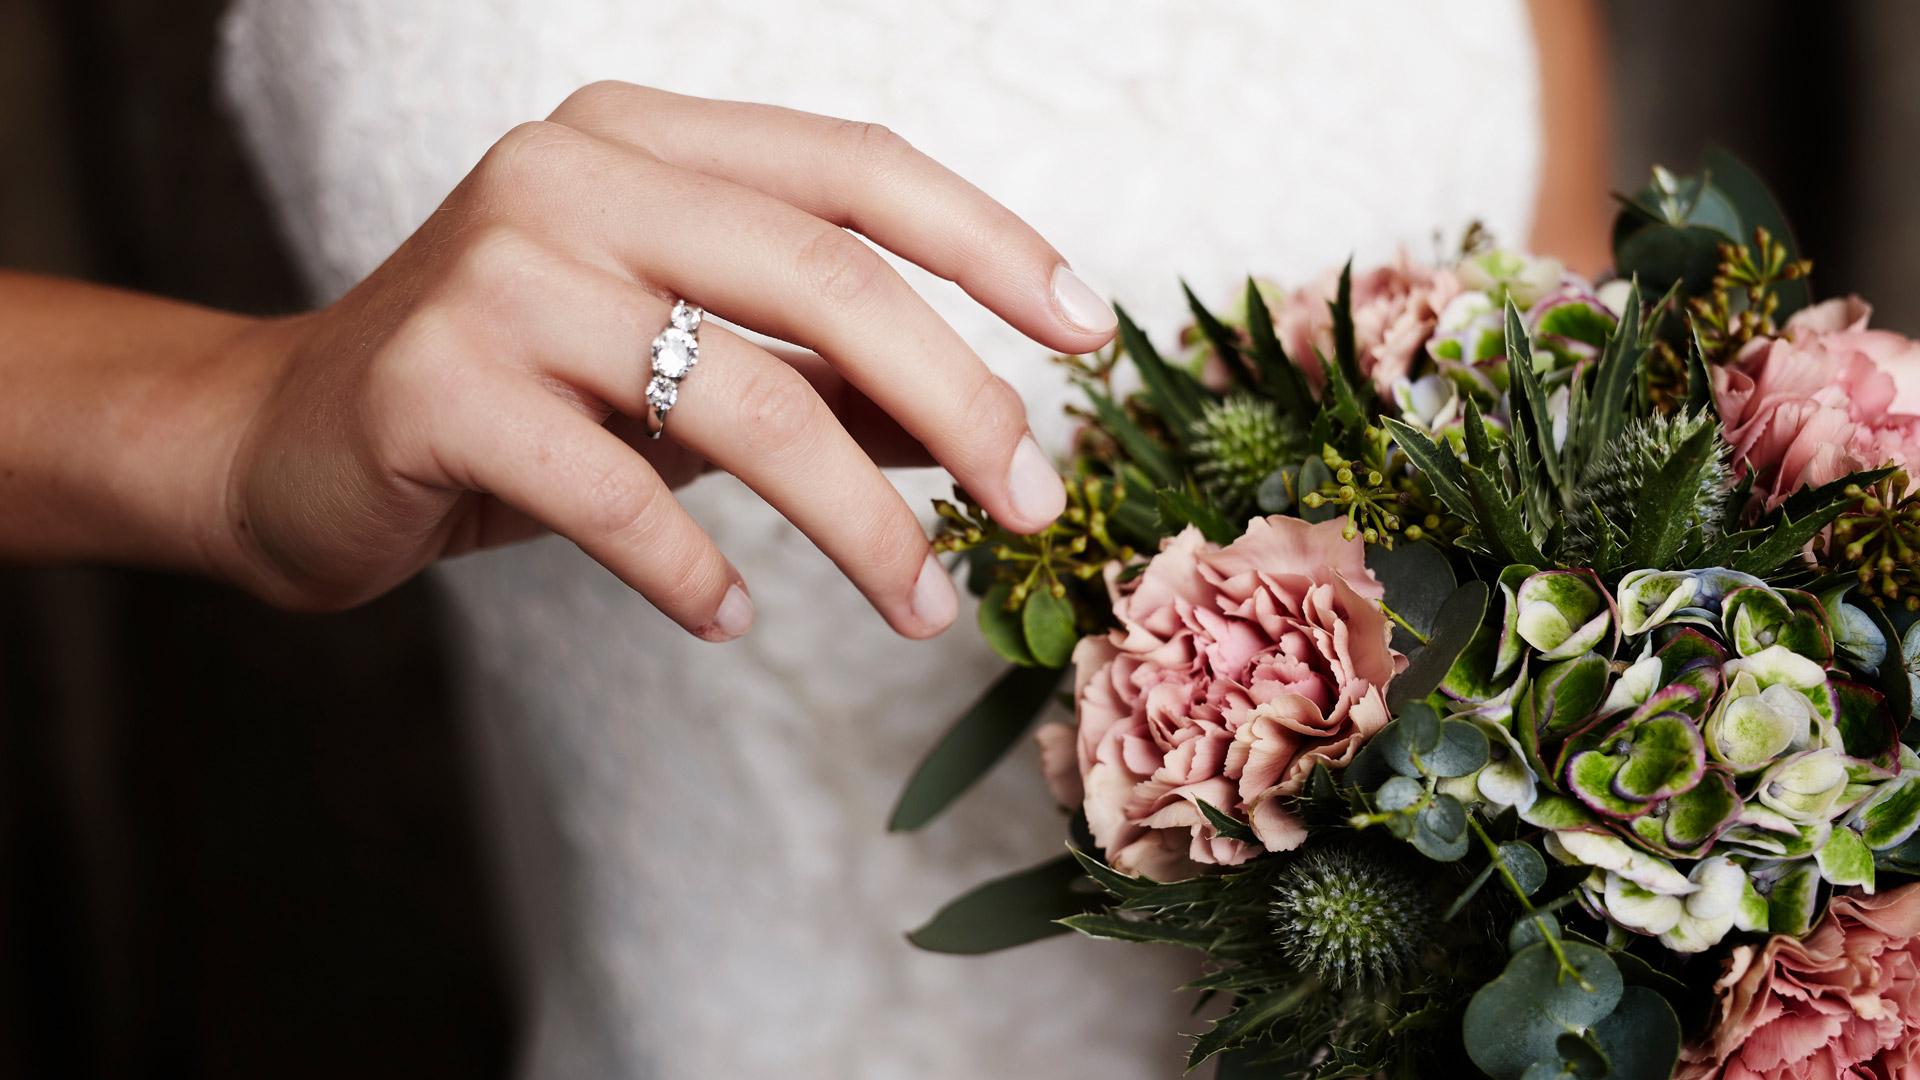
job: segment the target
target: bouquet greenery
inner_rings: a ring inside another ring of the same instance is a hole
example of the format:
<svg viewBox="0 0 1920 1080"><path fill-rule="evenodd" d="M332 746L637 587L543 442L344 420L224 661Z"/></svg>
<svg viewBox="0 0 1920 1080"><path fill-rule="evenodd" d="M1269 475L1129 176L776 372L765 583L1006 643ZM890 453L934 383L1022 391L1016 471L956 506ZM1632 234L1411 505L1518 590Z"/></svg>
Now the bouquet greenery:
<svg viewBox="0 0 1920 1080"><path fill-rule="evenodd" d="M995 762L1058 695L1075 718L1038 727L1045 774L1069 819L1065 855L962 896L910 937L924 949L973 954L1061 933L1190 947L1206 960L1190 988L1217 1000L1189 1066L1217 1057L1221 1077L1901 1077L1920 1067L1920 885L1920 759L1906 744L1920 659L1920 499L1908 475L1920 448L1920 343L1874 328L1857 298L1812 302L1808 269L1766 188L1732 157L1711 153L1698 177L1656 170L1648 188L1623 199L1613 238L1617 278L1594 284L1548 259L1499 250L1472 228L1453 259L1343 271L1290 293L1251 280L1237 309L1216 315L1196 300L1177 352L1163 353L1124 314L1111 351L1061 360L1086 394L1061 521L1035 537L1005 532L961 494L941 505L938 547L965 562L986 640L1014 665L942 739L903 792L893 827L920 827Z"/></svg>

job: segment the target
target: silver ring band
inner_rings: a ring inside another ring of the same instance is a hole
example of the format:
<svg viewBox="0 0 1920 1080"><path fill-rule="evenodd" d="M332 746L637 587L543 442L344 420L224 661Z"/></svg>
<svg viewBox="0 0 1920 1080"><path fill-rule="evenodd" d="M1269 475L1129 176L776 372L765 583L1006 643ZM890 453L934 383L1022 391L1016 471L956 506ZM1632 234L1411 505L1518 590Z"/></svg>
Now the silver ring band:
<svg viewBox="0 0 1920 1080"><path fill-rule="evenodd" d="M677 402L680 382L688 375L698 360L698 331L704 317L702 308L677 299L670 313L668 326L653 340L651 347L651 378L644 393L648 404L647 427L650 437L657 439L663 434L668 414Z"/></svg>

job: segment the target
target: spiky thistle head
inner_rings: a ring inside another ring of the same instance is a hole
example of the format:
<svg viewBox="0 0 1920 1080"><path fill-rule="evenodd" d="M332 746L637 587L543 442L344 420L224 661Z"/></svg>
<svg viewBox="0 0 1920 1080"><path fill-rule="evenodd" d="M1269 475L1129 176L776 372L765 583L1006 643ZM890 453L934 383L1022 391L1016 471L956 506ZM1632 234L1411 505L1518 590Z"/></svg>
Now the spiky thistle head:
<svg viewBox="0 0 1920 1080"><path fill-rule="evenodd" d="M1247 394L1237 394L1215 403L1209 403L1190 429L1187 450L1194 461L1194 474L1204 494L1231 519L1253 507L1260 484L1290 459L1297 437L1273 403Z"/></svg>
<svg viewBox="0 0 1920 1080"><path fill-rule="evenodd" d="M1360 848L1344 846L1309 852L1296 860L1277 880L1270 910L1274 931L1286 956L1301 970L1317 975L1328 985L1341 989L1377 987L1392 983L1405 973L1427 940L1433 912L1415 881L1407 873Z"/></svg>
<svg viewBox="0 0 1920 1080"><path fill-rule="evenodd" d="M1656 478L1687 441L1718 420L1709 410L1657 414L1629 421L1616 439L1598 454L1574 495L1574 504L1568 516L1573 527L1569 535L1572 555L1578 558L1590 557L1599 547L1599 521L1604 520L1621 536L1630 534L1635 517ZM1696 481L1688 515L1688 528L1710 543L1721 535L1729 511L1731 476L1726 442L1716 437L1708 464L1694 475Z"/></svg>

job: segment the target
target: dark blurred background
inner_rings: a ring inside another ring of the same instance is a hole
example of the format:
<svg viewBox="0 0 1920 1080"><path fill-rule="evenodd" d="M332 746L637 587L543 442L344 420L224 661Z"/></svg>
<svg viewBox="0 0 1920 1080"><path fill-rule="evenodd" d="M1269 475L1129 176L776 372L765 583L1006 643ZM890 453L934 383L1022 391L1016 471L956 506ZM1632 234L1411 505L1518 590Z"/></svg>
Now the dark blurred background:
<svg viewBox="0 0 1920 1080"><path fill-rule="evenodd" d="M425 581L345 616L299 617L273 612L221 588L161 575L87 570L0 570L0 1077L488 1077L509 1073L518 1017L495 898L488 887L467 757L447 680L438 597ZM250 312L294 311L300 289L212 93L210 55L221 0L0 0L0 265L76 275ZM1612 33L1616 188L1637 188L1653 160L1685 168L1706 143L1728 145L1771 178L1816 260L1816 288L1872 295L1884 326L1920 332L1920 206L1910 178L1920 171L1920 7L1893 0L1815 6L1781 2L1617 0L1607 5Z"/></svg>

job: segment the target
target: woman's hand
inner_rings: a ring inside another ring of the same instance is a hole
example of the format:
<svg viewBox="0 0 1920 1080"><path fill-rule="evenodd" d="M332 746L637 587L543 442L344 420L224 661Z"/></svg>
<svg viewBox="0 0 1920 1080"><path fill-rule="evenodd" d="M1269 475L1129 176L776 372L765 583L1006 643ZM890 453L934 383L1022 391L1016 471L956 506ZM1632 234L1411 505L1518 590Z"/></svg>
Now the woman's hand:
<svg viewBox="0 0 1920 1080"><path fill-rule="evenodd" d="M1041 529L1063 509L1064 490L1029 433L1022 402L854 231L945 278L1048 348L1085 353L1110 339L1115 317L1045 240L1012 213L884 128L769 107L702 100L605 82L576 92L549 118L507 132L425 225L376 272L328 309L267 326L250 340L259 402L234 446L223 508L224 573L272 602L300 608L342 608L381 594L437 558L550 530L567 537L692 633L722 641L747 630L753 610L739 575L671 492L710 463L737 476L808 534L902 635L929 637L952 621L957 601L915 518L878 466L937 460L997 519L1023 532ZM650 346L677 296L720 318L817 352L780 356L710 322L700 330L700 356L659 443L644 438Z"/></svg>

